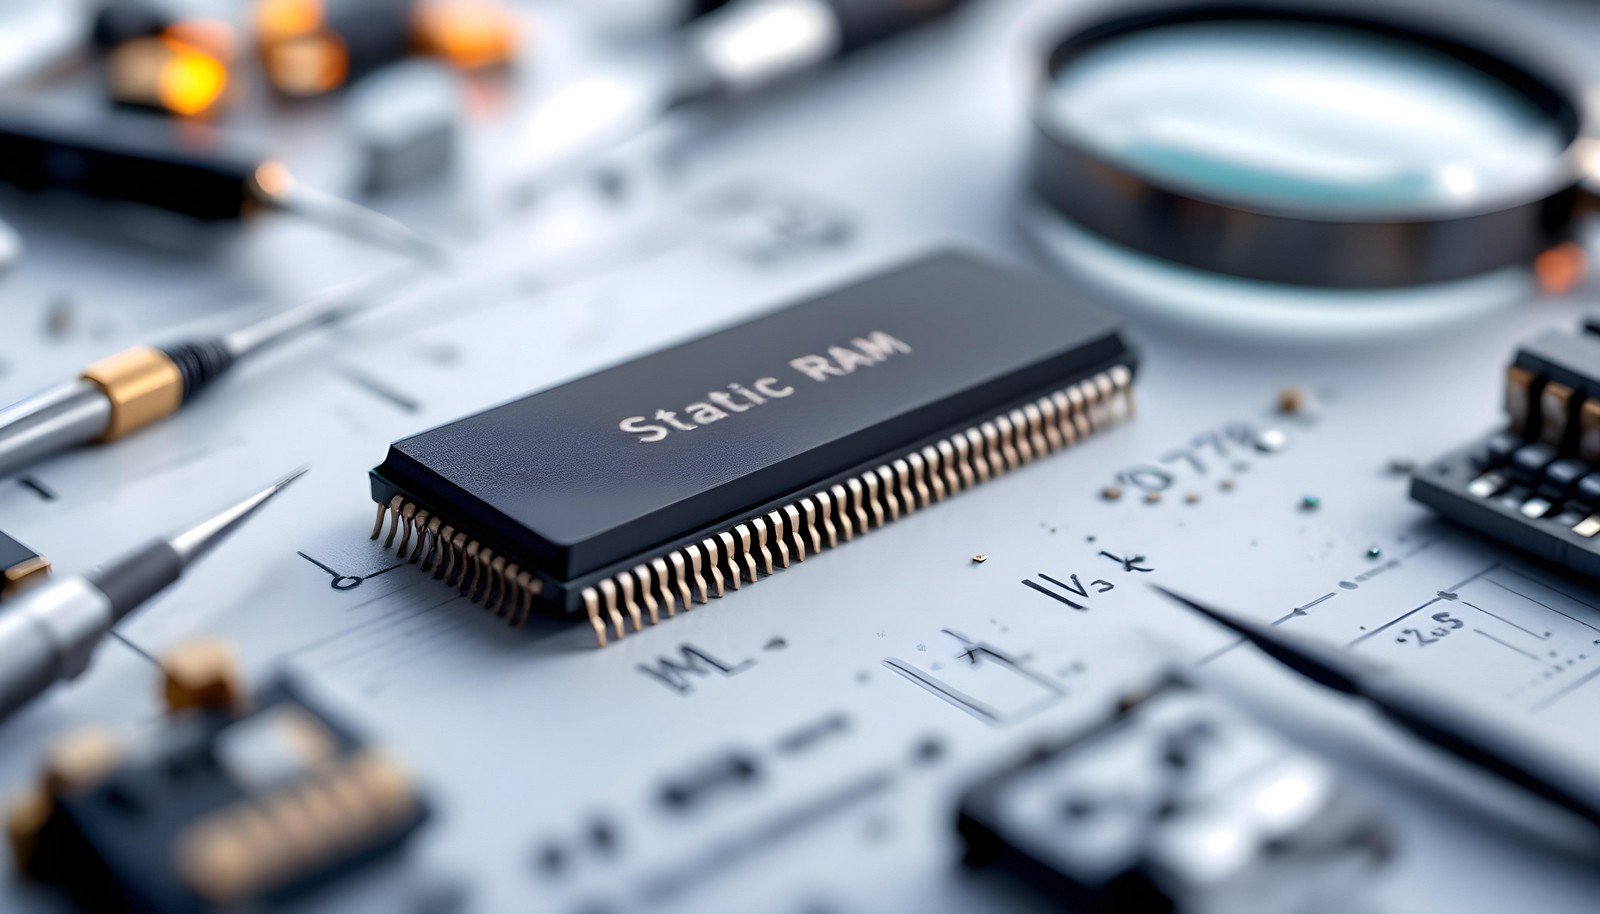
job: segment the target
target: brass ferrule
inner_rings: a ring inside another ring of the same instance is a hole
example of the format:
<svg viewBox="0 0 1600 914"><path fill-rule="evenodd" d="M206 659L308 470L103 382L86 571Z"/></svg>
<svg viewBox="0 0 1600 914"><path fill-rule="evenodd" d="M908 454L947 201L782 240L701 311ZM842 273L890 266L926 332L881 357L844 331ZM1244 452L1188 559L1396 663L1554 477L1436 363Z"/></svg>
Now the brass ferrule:
<svg viewBox="0 0 1600 914"><path fill-rule="evenodd" d="M183 393L182 376L178 368L168 356L153 347L136 347L96 362L85 369L81 377L100 388L111 403L111 418L100 440L109 443L175 412L181 405Z"/></svg>

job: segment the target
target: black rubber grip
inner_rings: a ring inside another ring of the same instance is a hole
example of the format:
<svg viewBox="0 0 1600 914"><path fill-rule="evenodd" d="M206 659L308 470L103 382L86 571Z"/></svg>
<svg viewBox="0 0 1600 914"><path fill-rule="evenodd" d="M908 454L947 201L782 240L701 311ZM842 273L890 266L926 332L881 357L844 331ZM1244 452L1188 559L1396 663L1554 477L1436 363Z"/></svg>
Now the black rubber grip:
<svg viewBox="0 0 1600 914"><path fill-rule="evenodd" d="M839 26L842 49L849 52L895 36L919 24L939 18L962 4L965 0L825 0L833 10Z"/></svg>
<svg viewBox="0 0 1600 914"><path fill-rule="evenodd" d="M86 578L109 599L115 618L120 618L164 589L178 578L182 570L182 561L171 545L163 540L157 540L108 566L90 572Z"/></svg>
<svg viewBox="0 0 1600 914"><path fill-rule="evenodd" d="M178 369L182 377L183 399L186 401L210 381L228 369L235 359L218 339L205 339L162 346L159 350L169 357Z"/></svg>
<svg viewBox="0 0 1600 914"><path fill-rule="evenodd" d="M252 176L261 159L231 148L225 136L198 123L173 124L164 118L132 113L102 113L95 116L9 108L0 113L0 181L28 191L59 190L100 199L124 201L158 208L204 220L242 219L252 202Z"/></svg>

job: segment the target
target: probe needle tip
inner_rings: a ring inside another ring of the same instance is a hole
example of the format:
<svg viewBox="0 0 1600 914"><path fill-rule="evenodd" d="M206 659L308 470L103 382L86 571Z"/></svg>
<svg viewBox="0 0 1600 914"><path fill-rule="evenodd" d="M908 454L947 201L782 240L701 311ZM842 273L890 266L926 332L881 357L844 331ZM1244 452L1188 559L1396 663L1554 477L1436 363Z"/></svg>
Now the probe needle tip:
<svg viewBox="0 0 1600 914"><path fill-rule="evenodd" d="M1274 627L1208 605L1158 585L1150 585L1154 590L1236 634L1290 669L1327 687L1347 693L1362 694L1366 676L1382 670L1317 639L1282 631Z"/></svg>
<svg viewBox="0 0 1600 914"><path fill-rule="evenodd" d="M228 507L170 538L168 542L178 554L183 565L187 566L206 553L275 496L308 470L309 466L301 466L254 494Z"/></svg>
<svg viewBox="0 0 1600 914"><path fill-rule="evenodd" d="M274 494L286 487L311 469L309 464L304 464L284 475L271 485L269 494Z"/></svg>
<svg viewBox="0 0 1600 914"><path fill-rule="evenodd" d="M400 221L354 201L304 185L286 178L264 181L258 175L255 186L258 199L270 206L296 215L352 238L375 244L407 255L438 269L447 269L452 265L449 251L437 241Z"/></svg>

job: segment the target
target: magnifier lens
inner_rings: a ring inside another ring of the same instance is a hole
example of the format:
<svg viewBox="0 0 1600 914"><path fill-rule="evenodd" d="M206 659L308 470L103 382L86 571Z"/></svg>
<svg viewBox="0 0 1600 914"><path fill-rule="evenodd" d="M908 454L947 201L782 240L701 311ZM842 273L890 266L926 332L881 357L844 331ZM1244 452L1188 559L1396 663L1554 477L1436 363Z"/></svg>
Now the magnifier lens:
<svg viewBox="0 0 1600 914"><path fill-rule="evenodd" d="M1515 87L1439 50L1376 32L1330 24L1287 21L1201 21L1125 33L1088 48L1054 75L1038 114L1044 127L1132 173L1185 189L1198 196L1290 212L1390 215L1432 213L1534 193L1571 140L1570 130Z"/></svg>

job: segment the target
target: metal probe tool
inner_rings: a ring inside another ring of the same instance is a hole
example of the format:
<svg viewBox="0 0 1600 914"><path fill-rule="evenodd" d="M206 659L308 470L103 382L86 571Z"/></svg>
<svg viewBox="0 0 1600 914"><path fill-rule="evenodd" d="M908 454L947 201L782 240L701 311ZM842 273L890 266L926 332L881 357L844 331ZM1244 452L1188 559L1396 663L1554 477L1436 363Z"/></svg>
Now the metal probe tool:
<svg viewBox="0 0 1600 914"><path fill-rule="evenodd" d="M1486 714L1483 709L1348 654L1337 646L1283 631L1204 604L1156 585L1157 592L1229 629L1289 669L1329 689L1363 699L1387 718L1423 741L1582 818L1600 827L1600 766L1552 744L1544 735L1515 721Z"/></svg>
<svg viewBox="0 0 1600 914"><path fill-rule="evenodd" d="M210 382L239 361L311 329L331 323L368 304L381 291L397 288L417 270L403 267L374 277L338 286L302 303L218 337L188 340L158 347L138 346L88 365L78 379L51 387L0 410L0 478L51 454L94 441L110 442L173 414Z"/></svg>
<svg viewBox="0 0 1600 914"><path fill-rule="evenodd" d="M59 680L78 677L87 667L97 645L116 623L177 580L189 566L206 554L286 486L305 472L303 467L253 495L170 536L153 541L85 575L57 579L38 586L0 608L0 720L8 716Z"/></svg>
<svg viewBox="0 0 1600 914"><path fill-rule="evenodd" d="M666 83L651 101L635 108L515 181L505 195L514 213L529 208L548 192L594 176L596 158L648 140L678 112L760 93L770 86L911 31L917 26L943 18L968 0L733 0L692 22L676 36Z"/></svg>
<svg viewBox="0 0 1600 914"><path fill-rule="evenodd" d="M51 113L35 109L8 108L0 111L0 181L27 191L62 191L93 198L138 204L209 222L239 221L265 210L293 213L355 239L381 246L435 265L447 263L448 253L436 242L387 215L299 183L280 162L235 148L229 137L206 125L191 123L176 125L143 114L102 114L90 117Z"/></svg>

